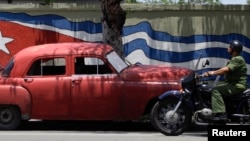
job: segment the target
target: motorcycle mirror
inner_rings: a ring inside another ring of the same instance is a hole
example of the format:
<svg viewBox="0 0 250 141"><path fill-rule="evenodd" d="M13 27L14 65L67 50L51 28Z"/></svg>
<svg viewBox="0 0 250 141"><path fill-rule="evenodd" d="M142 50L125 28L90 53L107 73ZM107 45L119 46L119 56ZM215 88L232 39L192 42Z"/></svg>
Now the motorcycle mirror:
<svg viewBox="0 0 250 141"><path fill-rule="evenodd" d="M206 61L202 63L202 67L205 67L209 65L210 63L208 59L206 59Z"/></svg>
<svg viewBox="0 0 250 141"><path fill-rule="evenodd" d="M198 60L194 70L196 71L197 69L202 56L202 52L201 52Z"/></svg>

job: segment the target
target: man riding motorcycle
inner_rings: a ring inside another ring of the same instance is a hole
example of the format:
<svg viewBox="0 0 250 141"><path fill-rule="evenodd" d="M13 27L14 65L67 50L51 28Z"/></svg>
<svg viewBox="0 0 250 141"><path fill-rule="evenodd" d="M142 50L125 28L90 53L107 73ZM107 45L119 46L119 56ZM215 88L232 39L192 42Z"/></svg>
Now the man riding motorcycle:
<svg viewBox="0 0 250 141"><path fill-rule="evenodd" d="M213 88L211 102L212 100L212 107L213 115L212 120L215 121L226 121L227 117L225 105L223 98L223 97L227 97L232 95L239 94L245 90L247 89L247 67L244 59L240 54L243 48L243 46L241 42L237 40L232 40L229 45L228 52L231 56L231 58L227 64L227 65L217 70L213 71L209 71L204 73L203 76L207 76L218 75L224 74L225 82L225 83L219 85Z"/></svg>

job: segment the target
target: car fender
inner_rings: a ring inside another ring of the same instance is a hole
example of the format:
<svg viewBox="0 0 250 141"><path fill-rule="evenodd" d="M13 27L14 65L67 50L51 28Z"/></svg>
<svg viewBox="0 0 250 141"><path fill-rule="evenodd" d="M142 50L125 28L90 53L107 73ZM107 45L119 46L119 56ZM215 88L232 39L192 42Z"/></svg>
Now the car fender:
<svg viewBox="0 0 250 141"><path fill-rule="evenodd" d="M0 88L0 105L14 105L19 107L21 113L22 119L26 120L29 119L31 111L31 98L29 92L24 88L20 86L8 85L1 85Z"/></svg>

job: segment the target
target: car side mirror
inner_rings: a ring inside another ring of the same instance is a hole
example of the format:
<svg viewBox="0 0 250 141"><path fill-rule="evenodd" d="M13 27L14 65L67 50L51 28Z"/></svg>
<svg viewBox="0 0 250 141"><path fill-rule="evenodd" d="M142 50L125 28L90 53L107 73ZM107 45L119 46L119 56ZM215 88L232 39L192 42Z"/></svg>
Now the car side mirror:
<svg viewBox="0 0 250 141"><path fill-rule="evenodd" d="M202 68L203 67L209 66L210 63L208 59L206 59L205 63L203 60L202 64Z"/></svg>

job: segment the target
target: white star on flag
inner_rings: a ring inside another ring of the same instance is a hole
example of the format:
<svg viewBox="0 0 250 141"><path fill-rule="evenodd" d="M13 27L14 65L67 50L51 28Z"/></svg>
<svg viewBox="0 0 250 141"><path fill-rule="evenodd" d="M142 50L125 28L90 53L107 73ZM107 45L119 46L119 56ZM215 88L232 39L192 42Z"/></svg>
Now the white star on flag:
<svg viewBox="0 0 250 141"><path fill-rule="evenodd" d="M6 44L14 40L15 39L4 37L3 38L1 31L0 34L0 50L4 51L5 53L10 54L10 53L5 44Z"/></svg>

